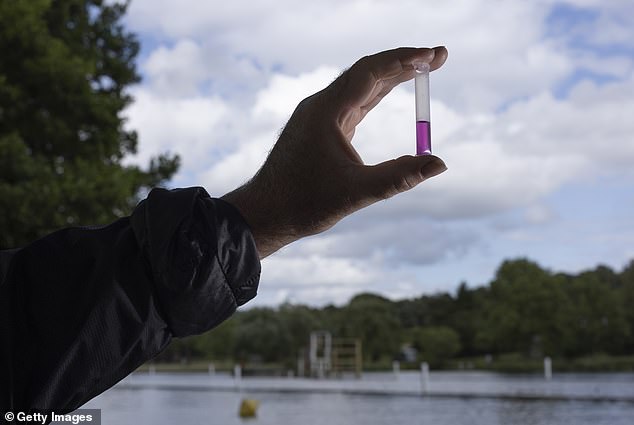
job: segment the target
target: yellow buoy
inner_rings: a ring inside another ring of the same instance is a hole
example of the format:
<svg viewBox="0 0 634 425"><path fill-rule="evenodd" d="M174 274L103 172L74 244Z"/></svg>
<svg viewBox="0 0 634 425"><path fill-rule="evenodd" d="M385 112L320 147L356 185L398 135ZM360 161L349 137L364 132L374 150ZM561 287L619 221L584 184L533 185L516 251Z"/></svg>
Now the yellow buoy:
<svg viewBox="0 0 634 425"><path fill-rule="evenodd" d="M242 418L250 418L256 416L257 409L260 404L258 400L252 399L242 399L239 411L239 416Z"/></svg>

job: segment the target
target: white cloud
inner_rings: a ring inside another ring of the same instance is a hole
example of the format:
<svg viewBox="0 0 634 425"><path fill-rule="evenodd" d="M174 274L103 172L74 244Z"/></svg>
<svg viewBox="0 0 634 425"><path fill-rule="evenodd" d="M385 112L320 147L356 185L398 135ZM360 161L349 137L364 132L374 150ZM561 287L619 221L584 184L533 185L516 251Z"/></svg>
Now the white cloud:
<svg viewBox="0 0 634 425"><path fill-rule="evenodd" d="M521 131L506 138L505 148L515 153L526 155L558 156L571 155L584 157L593 172L603 165L616 166L629 166L634 160L634 121L629 118L634 110L634 72L624 81L599 86L589 81L583 81L573 88L568 98L564 100L554 99L551 94L544 93L513 106L500 118L504 121L521 126ZM504 132L508 133L508 129L498 127L498 137L503 138Z"/></svg>
<svg viewBox="0 0 634 425"><path fill-rule="evenodd" d="M425 265L439 262L449 257L464 255L477 241L477 236L468 230L453 228L422 217L405 219L389 219L377 220L366 210L338 225L333 231L310 239L287 253L288 256L301 257L317 255L329 258L352 258L365 261L378 262L395 266L408 265Z"/></svg>
<svg viewBox="0 0 634 425"><path fill-rule="evenodd" d="M204 97L196 96L178 99L167 97L163 97L146 88L142 87L132 91L135 102L126 110L127 126L139 132L139 154L129 158L128 161L146 165L150 157L163 152L169 151L179 153L184 161L183 168L195 168L207 162L211 147L222 144L222 140L216 137L216 129L221 125L226 116L228 109L223 101L215 97Z"/></svg>
<svg viewBox="0 0 634 425"><path fill-rule="evenodd" d="M370 282L374 282L377 276L377 270L371 266L345 258L328 258L316 255L299 257L286 255L282 252L265 260L262 265L263 271L260 285L261 289L258 302L268 304L281 298L294 302L309 299L316 303L334 302L340 304L344 303L354 294L364 290ZM265 290L267 295L261 295Z"/></svg>
<svg viewBox="0 0 634 425"><path fill-rule="evenodd" d="M536 204L531 206L526 210L525 214L525 218L528 223L532 224L539 225L552 222L556 217L556 213L549 206L542 204Z"/></svg>
<svg viewBox="0 0 634 425"><path fill-rule="evenodd" d="M207 40L204 55L222 63L227 54L250 57L259 64L264 77L271 71L279 68L286 73L308 72L323 64L343 69L363 55L403 45L448 45L451 59L439 81L443 100L448 101L457 109L476 111L497 106L510 98L525 96L557 80L572 70L571 60L558 46L543 39L541 24L548 11L540 2L495 2L493 8L491 0L460 0L429 4L414 0L402 1L396 4L377 1L363 1L300 3L287 1L277 2L202 2L191 0L181 2L138 0L131 4L129 21L133 29L152 34L159 38ZM235 69L227 68L216 73L225 73L228 81Z"/></svg>
<svg viewBox="0 0 634 425"><path fill-rule="evenodd" d="M397 266L392 262L378 256L347 258L326 257L321 254L307 254L303 247L319 237L302 241L263 261L263 270L259 293L252 305L269 305L287 301L298 303L309 302L314 305L324 305L330 303L341 305L347 302L355 295L361 292L376 292L394 300L409 296L414 292L427 291L434 291L442 289L433 282L418 277L416 271L410 268ZM359 233L347 236L351 238L359 237Z"/></svg>
<svg viewBox="0 0 634 425"><path fill-rule="evenodd" d="M327 86L338 75L338 70L334 68L321 66L310 72L301 74L297 76L293 76L282 74L274 74L263 89L257 92L252 110L250 115L253 119L262 120L271 120L276 124L284 124L290 116L297 104L302 100Z"/></svg>
<svg viewBox="0 0 634 425"><path fill-rule="evenodd" d="M267 273L267 279L273 282L281 282L295 286L311 286L315 285L334 286L341 285L343 281L348 285L362 285L372 279L372 274L368 267L359 268L348 258L327 258L320 256L306 256L300 257L281 254L266 259L264 267L270 269ZM319 273L327 269L331 271L328 273Z"/></svg>
<svg viewBox="0 0 634 425"><path fill-rule="evenodd" d="M154 50L143 65L143 70L150 82L154 94L183 97L190 97L198 94L198 85L209 77L207 68L201 47L194 41L189 39L182 39L177 42L172 49L162 46Z"/></svg>
<svg viewBox="0 0 634 425"><path fill-rule="evenodd" d="M629 45L634 37L634 4L628 0L614 0L610 1L592 0L566 0L553 3L565 3L577 8L576 12L583 11L587 12L585 19L570 25L569 32L566 34L571 41L580 41L593 45L606 45L610 46L619 45Z"/></svg>

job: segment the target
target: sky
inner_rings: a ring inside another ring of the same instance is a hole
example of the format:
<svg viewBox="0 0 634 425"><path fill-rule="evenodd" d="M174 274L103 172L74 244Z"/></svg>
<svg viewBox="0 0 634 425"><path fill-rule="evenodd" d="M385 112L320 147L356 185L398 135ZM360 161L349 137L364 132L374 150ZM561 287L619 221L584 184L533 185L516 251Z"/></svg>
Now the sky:
<svg viewBox="0 0 634 425"><path fill-rule="evenodd" d="M498 0L398 1L359 0L265 1L132 0L125 26L138 35L142 48L137 62L143 81L130 90L136 101L124 112L128 127L139 132L139 152L127 161L145 166L153 155L167 151L180 154L183 165L168 187L202 186L217 198L245 182L257 171L298 102L329 84L336 76L362 56L401 46L446 46L450 54L445 66L430 75L433 151L448 165L448 171L406 193L374 205L345 219L328 232L296 242L263 261L259 293L252 306L273 306L286 302L314 305L343 304L359 292L374 292L395 300L440 292L453 292L462 281L471 287L488 284L504 259L528 258L553 271L575 273L603 264L620 271L634 256L634 4L631 0L505 1ZM360 124L352 143L368 165L415 152L415 122L413 80L394 89Z"/></svg>

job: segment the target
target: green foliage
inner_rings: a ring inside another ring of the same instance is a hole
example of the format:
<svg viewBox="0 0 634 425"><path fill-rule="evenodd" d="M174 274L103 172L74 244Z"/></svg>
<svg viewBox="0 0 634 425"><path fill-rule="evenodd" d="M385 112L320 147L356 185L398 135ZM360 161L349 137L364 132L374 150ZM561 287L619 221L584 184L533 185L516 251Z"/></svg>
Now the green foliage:
<svg viewBox="0 0 634 425"><path fill-rule="evenodd" d="M612 354L622 353L632 335L625 311L632 308L622 302L621 291L616 290L617 285L611 275L605 275L604 270L598 269L596 271L583 273L576 277L571 277L567 286L568 296L575 306L572 313L571 328L575 335L574 342L570 347L570 353L586 355L601 352Z"/></svg>
<svg viewBox="0 0 634 425"><path fill-rule="evenodd" d="M299 348L306 346L309 340L309 336L311 332L323 328L323 326L319 316L319 312L306 306L284 303L278 310L278 314L281 321L286 324L289 334L291 347L294 349L290 351L295 351Z"/></svg>
<svg viewBox="0 0 634 425"><path fill-rule="evenodd" d="M481 329L485 326L484 320L485 312L483 307L489 294L489 288L478 288L471 290L467 287L466 283L462 282L457 291L454 303L454 312L446 322L440 322L449 326L457 332L460 338L461 351L463 355L471 356L479 353L476 347L476 336Z"/></svg>
<svg viewBox="0 0 634 425"><path fill-rule="evenodd" d="M400 324L393 303L385 298L372 294L361 294L354 297L347 306L342 309L338 334L345 337L360 338L362 342L364 359L374 363L385 357L393 358L397 353L400 345L399 336Z"/></svg>
<svg viewBox="0 0 634 425"><path fill-rule="evenodd" d="M461 349L459 334L451 328L446 326L437 326L435 327L425 327L415 329L412 335L414 346L419 352L420 360L428 362L431 367L435 367L442 366L445 361L454 357Z"/></svg>
<svg viewBox="0 0 634 425"><path fill-rule="evenodd" d="M487 348L495 352L520 352L533 357L561 354L559 344L565 334L568 327L566 312L569 308L569 300L564 292L560 279L556 279L536 264L525 260L503 262L490 286L490 293L486 300L483 325L476 334L476 340L481 349Z"/></svg>
<svg viewBox="0 0 634 425"><path fill-rule="evenodd" d="M125 129L121 111L133 101L126 89L139 80L134 61L140 47L134 35L127 32L120 22L128 5L106 4L100 0L16 0L0 2L0 149L0 239L0 249L22 245L55 229L69 225L107 223L128 213L136 203L140 192L171 177L178 168L178 157L161 156L152 160L147 169L122 164L123 157L136 152L137 132Z"/></svg>
<svg viewBox="0 0 634 425"><path fill-rule="evenodd" d="M621 287L619 291L620 305L624 307L624 314L627 325L630 331L630 337L624 341L624 350L629 353L634 353L634 327L634 307L634 260L632 260L619 276L620 277Z"/></svg>
<svg viewBox="0 0 634 425"><path fill-rule="evenodd" d="M291 357L291 334L288 325L275 310L268 308L257 308L246 311L237 318L234 335L235 340L234 351L234 358L242 362L252 360L270 362Z"/></svg>
<svg viewBox="0 0 634 425"><path fill-rule="evenodd" d="M195 338L189 338L192 342L195 351L202 353L202 357L207 360L218 359L231 359L236 349L236 332L237 320L226 320L215 328L213 332L208 332Z"/></svg>

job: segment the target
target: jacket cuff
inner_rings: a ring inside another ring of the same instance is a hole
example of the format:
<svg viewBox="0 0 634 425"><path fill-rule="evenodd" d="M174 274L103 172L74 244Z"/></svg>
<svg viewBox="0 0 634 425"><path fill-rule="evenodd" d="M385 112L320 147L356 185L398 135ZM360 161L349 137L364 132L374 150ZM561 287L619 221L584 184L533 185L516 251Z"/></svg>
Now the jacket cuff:
<svg viewBox="0 0 634 425"><path fill-rule="evenodd" d="M253 298L257 292L261 267L256 245L249 227L236 208L224 201L210 197L202 187L171 190L155 189L137 207L131 217L132 226L147 263L162 314L173 335L179 337L205 332L225 320L241 305Z"/></svg>

